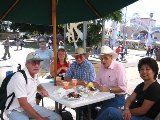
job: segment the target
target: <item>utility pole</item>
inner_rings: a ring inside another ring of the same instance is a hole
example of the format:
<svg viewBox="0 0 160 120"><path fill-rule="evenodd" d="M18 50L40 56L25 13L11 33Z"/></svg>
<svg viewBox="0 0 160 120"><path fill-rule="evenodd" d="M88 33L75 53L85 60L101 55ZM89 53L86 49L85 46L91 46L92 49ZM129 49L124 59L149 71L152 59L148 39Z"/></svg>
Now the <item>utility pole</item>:
<svg viewBox="0 0 160 120"><path fill-rule="evenodd" d="M126 20L127 12L127 8L126 6L125 14L124 18L125 16L124 20L123 33L123 44L124 44L126 33Z"/></svg>
<svg viewBox="0 0 160 120"><path fill-rule="evenodd" d="M148 46L152 46L152 39L151 35L152 37L151 33L152 27L152 23L153 13L150 13L149 16L150 16L149 23L148 36L146 43L147 48Z"/></svg>
<svg viewBox="0 0 160 120"><path fill-rule="evenodd" d="M64 24L64 48L66 48L66 37L67 39L66 34L67 30L67 26L68 25Z"/></svg>
<svg viewBox="0 0 160 120"><path fill-rule="evenodd" d="M105 19L102 19L102 40L101 45L103 46L104 45L104 41L105 37L104 38L105 34Z"/></svg>
<svg viewBox="0 0 160 120"><path fill-rule="evenodd" d="M86 43L87 31L87 21L83 21L83 47L86 52Z"/></svg>

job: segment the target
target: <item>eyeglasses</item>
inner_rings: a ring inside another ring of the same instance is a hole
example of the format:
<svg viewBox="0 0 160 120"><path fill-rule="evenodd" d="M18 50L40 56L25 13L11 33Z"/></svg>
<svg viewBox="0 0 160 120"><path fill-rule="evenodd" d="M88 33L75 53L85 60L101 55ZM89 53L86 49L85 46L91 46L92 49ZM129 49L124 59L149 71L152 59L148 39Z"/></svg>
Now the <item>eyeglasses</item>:
<svg viewBox="0 0 160 120"><path fill-rule="evenodd" d="M42 61L32 61L30 62L32 66L39 65L40 65L40 62Z"/></svg>
<svg viewBox="0 0 160 120"><path fill-rule="evenodd" d="M102 61L103 60L107 60L111 57L113 56L111 55L102 55L104 56L100 56L100 60Z"/></svg>
<svg viewBox="0 0 160 120"><path fill-rule="evenodd" d="M76 59L80 58L81 60L83 57L83 55L76 55L75 58Z"/></svg>
<svg viewBox="0 0 160 120"><path fill-rule="evenodd" d="M43 43L47 41L45 41L39 41L39 43Z"/></svg>

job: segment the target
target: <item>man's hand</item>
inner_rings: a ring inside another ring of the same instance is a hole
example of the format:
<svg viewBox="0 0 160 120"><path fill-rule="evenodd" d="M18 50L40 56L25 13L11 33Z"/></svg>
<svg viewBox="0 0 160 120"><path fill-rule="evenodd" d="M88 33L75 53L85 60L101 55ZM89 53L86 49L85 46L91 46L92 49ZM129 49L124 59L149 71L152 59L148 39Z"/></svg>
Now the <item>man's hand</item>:
<svg viewBox="0 0 160 120"><path fill-rule="evenodd" d="M48 120L50 119L46 117L42 117L37 119L35 120Z"/></svg>
<svg viewBox="0 0 160 120"><path fill-rule="evenodd" d="M48 91L47 91L44 89L43 88L40 92L40 93L43 97L47 97L48 95Z"/></svg>
<svg viewBox="0 0 160 120"><path fill-rule="evenodd" d="M109 88L108 87L99 85L98 88L101 92L109 92Z"/></svg>

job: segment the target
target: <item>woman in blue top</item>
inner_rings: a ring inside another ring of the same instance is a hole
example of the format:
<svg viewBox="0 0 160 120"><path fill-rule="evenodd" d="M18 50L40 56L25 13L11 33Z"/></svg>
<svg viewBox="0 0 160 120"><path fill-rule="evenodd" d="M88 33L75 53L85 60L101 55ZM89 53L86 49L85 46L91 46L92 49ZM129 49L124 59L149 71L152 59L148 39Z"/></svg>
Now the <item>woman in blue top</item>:
<svg viewBox="0 0 160 120"><path fill-rule="evenodd" d="M41 67L40 72L47 73L50 71L50 63L52 62L53 58L53 51L52 50L47 48L46 44L47 40L46 37L42 36L38 37L37 41L39 46L39 50L38 48L35 52L39 54L40 58L44 60L43 61L41 64Z"/></svg>
<svg viewBox="0 0 160 120"><path fill-rule="evenodd" d="M34 52L38 53L38 54L43 61L41 62L40 67L39 76L43 76L42 77L47 73L49 73L50 69L50 63L52 62L53 58L53 51L51 49L47 48L46 44L47 40L46 37L42 36L40 36L40 38L39 36L37 40L39 47L39 49L38 49ZM38 92L36 95L36 104L39 105L40 101L42 98L42 97Z"/></svg>

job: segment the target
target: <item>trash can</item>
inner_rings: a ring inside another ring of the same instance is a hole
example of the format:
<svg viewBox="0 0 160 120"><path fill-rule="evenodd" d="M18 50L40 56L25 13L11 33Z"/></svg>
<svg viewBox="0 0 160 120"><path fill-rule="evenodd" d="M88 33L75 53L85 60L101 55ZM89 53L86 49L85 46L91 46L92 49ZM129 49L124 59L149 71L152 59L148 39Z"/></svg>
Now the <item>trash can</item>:
<svg viewBox="0 0 160 120"><path fill-rule="evenodd" d="M1 86L3 79L8 75L12 73L13 73L13 67L11 66L2 66L1 64L0 69L0 86Z"/></svg>

